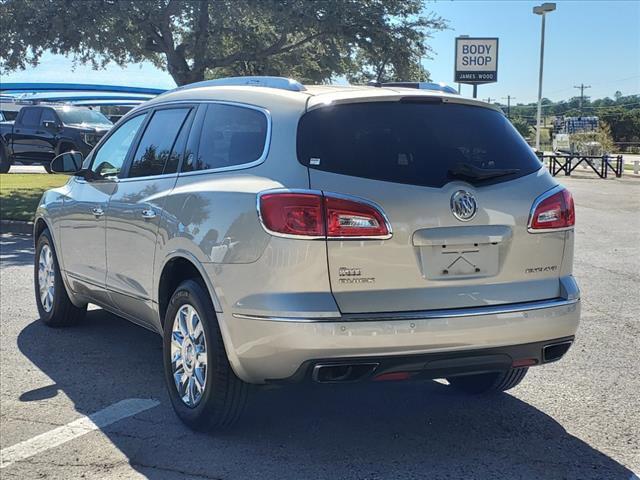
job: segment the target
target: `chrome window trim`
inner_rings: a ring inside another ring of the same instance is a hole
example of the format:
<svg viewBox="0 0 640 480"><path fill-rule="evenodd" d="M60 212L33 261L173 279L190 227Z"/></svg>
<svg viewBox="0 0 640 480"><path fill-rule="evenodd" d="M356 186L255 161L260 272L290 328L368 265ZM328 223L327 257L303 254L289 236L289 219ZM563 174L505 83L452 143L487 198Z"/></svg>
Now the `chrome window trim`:
<svg viewBox="0 0 640 480"><path fill-rule="evenodd" d="M276 188L260 191L256 197L256 208L259 221L263 229L269 234L277 237L301 240L325 240L329 241L368 240L387 240L393 237L393 232L391 224L386 214L380 205L372 201L357 196L312 189L298 189ZM295 193L326 196L348 200L351 200L366 204L377 210L383 217L388 233L387 235L365 236L330 237L326 235L320 236L310 236L286 234L272 231L264 224L260 209L260 200L263 195L275 193Z"/></svg>
<svg viewBox="0 0 640 480"><path fill-rule="evenodd" d="M265 134L265 145L262 154L257 160L247 163L224 167L184 172L179 171L174 173L141 177L125 178L105 178L105 180L93 180L96 181L122 181L138 179L153 179L167 177L175 175L182 177L239 170L251 168L263 164L269 154L272 138L272 118L271 113L268 109L254 105L240 102L209 100L176 100L156 103L133 109L120 119L118 123L123 123L129 119L140 114L148 114L150 110L162 107L185 104L195 105L202 104L218 104L241 107L259 111L264 114L267 120L267 130ZM111 135L111 130L108 134L103 136L91 152L90 168L93 162L94 151L97 151L98 146ZM82 183L92 183L84 180L78 180Z"/></svg>
<svg viewBox="0 0 640 480"><path fill-rule="evenodd" d="M543 233L560 232L564 231L573 230L575 226L563 227L559 228L539 229L533 229L532 226L533 220L533 216L536 210L540 203L549 197L567 188L562 185L558 184L537 197L532 206L529 213L527 225L527 232L534 234Z"/></svg>
<svg viewBox="0 0 640 480"><path fill-rule="evenodd" d="M165 102L160 105L184 103L209 104L215 104L239 107L260 112L265 116L267 123L267 128L265 134L265 141L262 153L259 158L250 162L224 167L205 169L190 171L182 171L178 172L178 177L186 177L194 175L224 172L247 169L263 164L268 156L270 149L272 137L272 118L271 113L268 109L254 105L239 102L210 100L192 100L188 101ZM184 158L181 166L184 167Z"/></svg>
<svg viewBox="0 0 640 480"><path fill-rule="evenodd" d="M176 171L172 173L155 175L149 175L137 177L115 178L109 179L117 183L124 183L138 181L154 180L158 179L171 178L177 178L178 175Z"/></svg>
<svg viewBox="0 0 640 480"><path fill-rule="evenodd" d="M89 182L81 177L74 176L76 182L84 184L87 183L124 183L138 181L145 181L158 179L173 178L177 178L178 175L175 171L174 173L155 175L140 177L123 178L115 177L106 177L102 179L94 180Z"/></svg>
<svg viewBox="0 0 640 480"><path fill-rule="evenodd" d="M344 314L338 317L319 317L313 318L303 317L267 316L249 314L233 313L232 316L239 319L301 323L340 322L402 321L443 319L519 313L551 308L566 307L574 305L580 302L580 298L556 298L547 300L500 305L447 309L401 312L364 313Z"/></svg>

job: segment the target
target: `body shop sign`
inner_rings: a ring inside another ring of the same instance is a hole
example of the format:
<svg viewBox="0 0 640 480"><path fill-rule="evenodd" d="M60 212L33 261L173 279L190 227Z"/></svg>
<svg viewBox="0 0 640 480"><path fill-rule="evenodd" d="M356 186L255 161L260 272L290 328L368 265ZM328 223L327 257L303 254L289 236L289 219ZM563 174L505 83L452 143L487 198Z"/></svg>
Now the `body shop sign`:
<svg viewBox="0 0 640 480"><path fill-rule="evenodd" d="M455 70L454 81L460 83L475 84L497 82L498 53L498 38L479 38L457 37L456 41Z"/></svg>

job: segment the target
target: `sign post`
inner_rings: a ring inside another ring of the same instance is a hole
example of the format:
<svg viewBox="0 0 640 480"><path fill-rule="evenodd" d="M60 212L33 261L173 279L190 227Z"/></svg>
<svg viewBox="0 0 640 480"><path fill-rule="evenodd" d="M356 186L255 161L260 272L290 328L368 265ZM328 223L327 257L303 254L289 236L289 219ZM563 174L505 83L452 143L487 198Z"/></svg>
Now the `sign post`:
<svg viewBox="0 0 640 480"><path fill-rule="evenodd" d="M472 84L474 86L473 93L473 97L477 98L477 85L480 84L497 82L498 52L498 38L474 38L464 36L456 38L455 49L455 60L454 81L458 83Z"/></svg>

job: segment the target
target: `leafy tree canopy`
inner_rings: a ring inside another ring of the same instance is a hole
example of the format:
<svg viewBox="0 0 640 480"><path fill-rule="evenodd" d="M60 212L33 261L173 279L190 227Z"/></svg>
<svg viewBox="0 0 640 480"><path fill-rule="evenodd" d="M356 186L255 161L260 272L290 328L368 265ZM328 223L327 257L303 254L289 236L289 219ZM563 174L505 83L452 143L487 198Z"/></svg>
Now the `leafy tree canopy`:
<svg viewBox="0 0 640 480"><path fill-rule="evenodd" d="M331 77L344 76L350 80L428 80L429 74L421 65L421 59L430 58L432 51L427 42L433 32L447 28L447 21L432 13L425 13L420 0L130 0L0 0L0 68L9 71L37 65L44 51L72 56L77 61L100 68L111 62L121 65L147 60L170 73L178 85L229 75L278 75L289 76L308 82L327 82Z"/></svg>
<svg viewBox="0 0 640 480"><path fill-rule="evenodd" d="M511 122L516 129L524 138L528 138L531 133L531 128L527 120L521 117L511 117Z"/></svg>

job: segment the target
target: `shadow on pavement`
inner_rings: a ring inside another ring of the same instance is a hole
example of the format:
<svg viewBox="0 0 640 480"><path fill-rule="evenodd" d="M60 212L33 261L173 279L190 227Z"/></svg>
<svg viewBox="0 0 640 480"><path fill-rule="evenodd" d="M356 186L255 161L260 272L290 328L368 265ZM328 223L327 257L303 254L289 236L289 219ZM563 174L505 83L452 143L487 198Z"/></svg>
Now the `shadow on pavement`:
<svg viewBox="0 0 640 480"><path fill-rule="evenodd" d="M331 386L316 385L256 390L242 420L232 430L210 435L193 433L184 427L173 413L163 384L160 337L101 310L92 310L83 325L70 329L49 329L36 320L23 329L18 340L20 351L54 381L55 385L22 394L21 401L45 401L59 391L70 397L79 413L89 414L126 398L157 398L162 405L107 427L102 431L128 458L133 468L150 478L185 478L191 475L209 478L379 479L384 478L470 478L629 479L633 472L570 434L548 415L508 394L487 398L458 396L446 386L435 382L420 382Z"/></svg>
<svg viewBox="0 0 640 480"><path fill-rule="evenodd" d="M0 266L4 268L7 267L33 265L33 256L34 248L32 236L28 234L18 234L0 233Z"/></svg>

